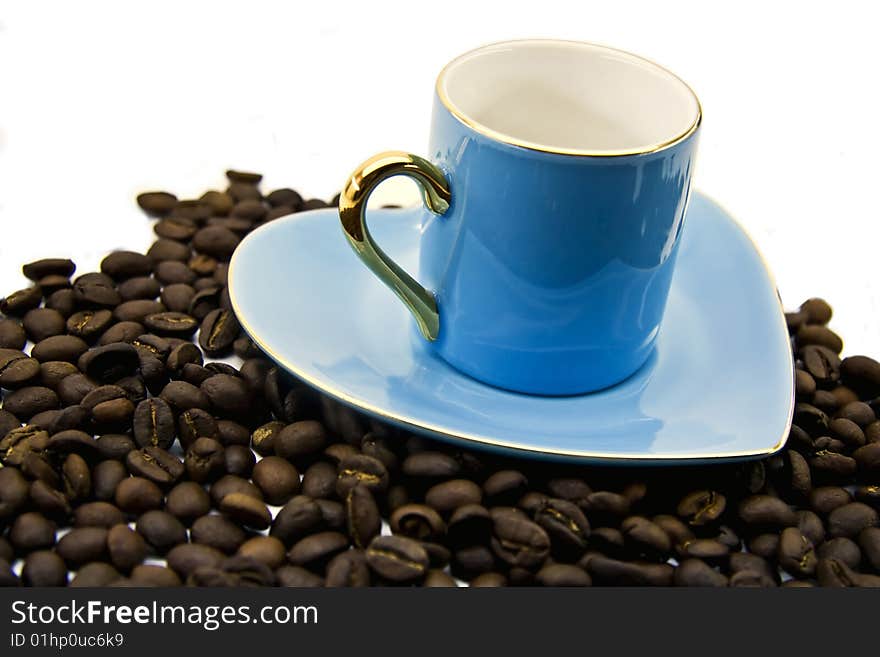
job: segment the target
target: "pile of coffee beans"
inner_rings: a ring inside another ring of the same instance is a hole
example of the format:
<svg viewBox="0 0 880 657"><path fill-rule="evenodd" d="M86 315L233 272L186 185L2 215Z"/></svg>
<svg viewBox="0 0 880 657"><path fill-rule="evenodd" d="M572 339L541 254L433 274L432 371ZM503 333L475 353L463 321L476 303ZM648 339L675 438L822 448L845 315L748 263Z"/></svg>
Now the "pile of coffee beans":
<svg viewBox="0 0 880 657"><path fill-rule="evenodd" d="M156 240L145 253L124 250L108 254L97 272L79 273L69 258L48 258L22 266L31 285L0 300L0 586L229 586L504 585L880 586L880 363L864 355L841 358L842 340L828 327L832 308L822 299L810 299L787 317L797 372L795 417L786 448L767 459L747 463L659 469L579 467L512 459L449 447L372 420L323 396L278 369L241 330L230 307L226 283L228 260L241 239L255 227L290 213L328 205L285 188L263 194L258 173L228 171L228 188L183 201L166 192L141 193L136 202L155 222ZM731 405L730 422L743 410Z"/></svg>

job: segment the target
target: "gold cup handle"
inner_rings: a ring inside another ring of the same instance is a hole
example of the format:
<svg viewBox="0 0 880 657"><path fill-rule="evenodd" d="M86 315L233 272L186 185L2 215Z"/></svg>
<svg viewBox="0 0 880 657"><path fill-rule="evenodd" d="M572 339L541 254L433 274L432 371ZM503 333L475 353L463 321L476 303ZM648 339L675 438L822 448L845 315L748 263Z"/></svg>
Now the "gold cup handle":
<svg viewBox="0 0 880 657"><path fill-rule="evenodd" d="M434 295L398 266L373 240L366 223L366 212L368 197L381 182L390 177L400 175L408 176L418 183L426 207L435 214L442 215L448 210L451 199L451 193L447 179L438 167L421 157L399 151L389 151L374 156L358 167L350 177L340 195L339 214L344 232L349 242L364 264L402 300L414 317L423 336L430 341L436 340L439 333L440 321L438 308Z"/></svg>

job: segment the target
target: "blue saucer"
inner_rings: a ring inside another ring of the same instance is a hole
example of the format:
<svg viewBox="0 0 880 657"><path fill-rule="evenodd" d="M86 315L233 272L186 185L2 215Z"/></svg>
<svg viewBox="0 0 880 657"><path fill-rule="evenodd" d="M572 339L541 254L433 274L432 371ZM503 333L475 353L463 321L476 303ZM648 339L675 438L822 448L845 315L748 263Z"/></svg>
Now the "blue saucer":
<svg viewBox="0 0 880 657"><path fill-rule="evenodd" d="M531 397L490 387L456 371L425 348L405 307L358 260L343 237L336 209L310 211L275 220L250 234L236 250L229 271L229 294L242 325L262 350L293 374L327 394L366 413L435 438L537 458L618 463L681 463L766 456L782 448L790 425L794 399L792 358L783 314L771 275L749 237L721 207L696 192L690 203L663 327L654 353L645 366L623 383L596 393L570 397ZM378 243L407 270L416 272L422 208L371 211L370 225Z"/></svg>

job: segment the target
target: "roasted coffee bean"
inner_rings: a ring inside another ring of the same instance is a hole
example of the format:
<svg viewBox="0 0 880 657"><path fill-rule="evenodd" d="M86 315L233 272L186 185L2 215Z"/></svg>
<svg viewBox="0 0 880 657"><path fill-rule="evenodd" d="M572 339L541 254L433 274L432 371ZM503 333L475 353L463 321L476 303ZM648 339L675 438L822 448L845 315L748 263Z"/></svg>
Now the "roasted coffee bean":
<svg viewBox="0 0 880 657"><path fill-rule="evenodd" d="M167 311L162 311L149 314L144 317L143 322L147 328L159 336L185 338L192 336L198 328L198 321L191 316L183 312Z"/></svg>
<svg viewBox="0 0 880 657"><path fill-rule="evenodd" d="M186 481L178 484L168 492L165 510L173 515L186 525L209 512L211 505L210 497L203 487L193 482Z"/></svg>
<svg viewBox="0 0 880 657"><path fill-rule="evenodd" d="M852 501L850 493L844 488L832 486L813 488L809 496L809 502L811 509L820 515L826 515L838 507L845 505Z"/></svg>
<svg viewBox="0 0 880 657"><path fill-rule="evenodd" d="M230 445L224 449L224 471L230 474L248 478L251 474L256 462L253 452L245 446L239 445Z"/></svg>
<svg viewBox="0 0 880 657"><path fill-rule="evenodd" d="M178 200L173 194L162 191L146 192L139 194L136 198L137 203L142 210L150 216L155 217L165 216L171 212L177 204Z"/></svg>
<svg viewBox="0 0 880 657"><path fill-rule="evenodd" d="M21 422L13 414L6 410L0 409L0 439L5 436L8 432L21 426Z"/></svg>
<svg viewBox="0 0 880 657"><path fill-rule="evenodd" d="M185 543L172 548L166 556L167 565L176 572L184 580L198 568L209 567L215 568L220 566L226 558L223 552L209 545L194 543Z"/></svg>
<svg viewBox="0 0 880 657"><path fill-rule="evenodd" d="M370 585L371 576L366 560L366 556L363 550L348 550L337 555L328 563L325 585L329 587L365 587Z"/></svg>
<svg viewBox="0 0 880 657"><path fill-rule="evenodd" d="M806 537L815 545L821 544L825 539L825 529L820 518L814 512L807 510L803 510L797 512L799 522L797 527L801 532Z"/></svg>
<svg viewBox="0 0 880 657"><path fill-rule="evenodd" d="M0 313L13 316L23 316L26 312L39 306L42 299L42 293L39 287L33 286L12 293L4 298L0 298Z"/></svg>
<svg viewBox="0 0 880 657"><path fill-rule="evenodd" d="M403 536L376 536L366 549L366 561L370 568L382 577L393 582L405 582L422 578L428 570L429 561L427 552L418 542Z"/></svg>
<svg viewBox="0 0 880 657"><path fill-rule="evenodd" d="M856 449L852 454L853 458L861 472L869 474L875 474L880 473L880 442L875 442Z"/></svg>
<svg viewBox="0 0 880 657"><path fill-rule="evenodd" d="M307 420L293 423L283 427L275 432L272 443L276 456L290 460L294 460L315 454L325 447L327 436L323 425L317 421Z"/></svg>
<svg viewBox="0 0 880 657"><path fill-rule="evenodd" d="M109 564L101 562L93 562L86 564L79 568L70 583L70 587L103 587L111 585L117 581L122 577L121 573Z"/></svg>
<svg viewBox="0 0 880 657"><path fill-rule="evenodd" d="M762 526L785 527L797 525L797 519L793 510L783 501L778 498L766 495L756 495L745 499L739 506L739 516L742 521L751 526Z"/></svg>
<svg viewBox="0 0 880 657"><path fill-rule="evenodd" d="M140 564L147 556L149 550L146 542L141 534L131 529L125 524L116 524L109 529L107 536L107 548L111 563L121 572L127 573Z"/></svg>
<svg viewBox="0 0 880 657"><path fill-rule="evenodd" d="M238 336L240 329L238 322L231 310L219 308L208 313L202 321L199 334L199 345L206 354L213 357L224 355L230 351L234 341Z"/></svg>
<svg viewBox="0 0 880 657"><path fill-rule="evenodd" d="M210 401L215 411L219 415L227 417L243 417L253 408L252 392L246 382L241 378L224 374L217 374L205 380L200 387Z"/></svg>
<svg viewBox="0 0 880 657"><path fill-rule="evenodd" d="M92 526L110 528L125 521L124 515L120 509L111 503L104 501L97 501L83 504L76 508L74 512L74 526L80 527L87 526Z"/></svg>
<svg viewBox="0 0 880 657"><path fill-rule="evenodd" d="M100 337L97 344L100 346L104 346L115 343L132 343L137 337L145 332L145 328L141 323L132 321L123 321L109 327Z"/></svg>
<svg viewBox="0 0 880 657"><path fill-rule="evenodd" d="M197 275L186 263L172 260L158 262L154 268L154 276L164 285L185 284L190 285L195 282Z"/></svg>
<svg viewBox="0 0 880 657"><path fill-rule="evenodd" d="M181 444L185 449L189 449L195 442L201 438L215 438L219 437L219 431L217 423L211 414L204 410L196 408L187 410L179 414L178 423L178 434Z"/></svg>
<svg viewBox="0 0 880 657"><path fill-rule="evenodd" d="M0 348L5 349L22 350L26 344L27 338L26 334L21 324L17 320L6 318L0 318Z"/></svg>
<svg viewBox="0 0 880 657"><path fill-rule="evenodd" d="M161 489L153 482L148 479L136 476L122 480L117 487L114 498L116 506L130 514L137 515L162 506L163 496Z"/></svg>
<svg viewBox="0 0 880 657"><path fill-rule="evenodd" d="M291 463L279 457L272 456L261 459L255 466L252 473L252 480L262 492L267 502L271 504L279 505L287 503L300 489L300 480L298 471Z"/></svg>
<svg viewBox="0 0 880 657"><path fill-rule="evenodd" d="M59 404L59 397L53 390L40 386L26 386L9 393L5 397L3 404L4 409L18 417L25 420L41 412L57 408Z"/></svg>
<svg viewBox="0 0 880 657"><path fill-rule="evenodd" d="M53 361L63 361L72 363L76 363L80 356L87 351L88 345L81 339L72 335L57 335L45 339L35 344L31 352L31 356L42 363Z"/></svg>
<svg viewBox="0 0 880 657"><path fill-rule="evenodd" d="M446 525L438 513L430 507L422 504L406 504L395 509L390 518L390 526L393 533L403 535L421 541L434 541L442 539L446 532ZM477 507L484 512L482 525L484 531L477 537L488 539L491 528L491 522L487 511L482 507ZM458 528L462 533L460 545L471 544L471 537L464 538L467 529L463 526L464 520L460 518Z"/></svg>
<svg viewBox="0 0 880 657"><path fill-rule="evenodd" d="M670 564L663 564L620 561L596 552L589 552L579 561L579 565L589 573L594 581L605 585L628 586L669 586L673 583L674 569Z"/></svg>
<svg viewBox="0 0 880 657"><path fill-rule="evenodd" d="M816 553L819 559L834 559L838 560L852 568L857 568L861 561L862 556L858 544L850 538L842 537L835 537L827 540L817 547Z"/></svg>
<svg viewBox="0 0 880 657"><path fill-rule="evenodd" d="M262 195L257 187L254 183L242 181L233 181L230 185L226 192L236 201L249 200L260 200Z"/></svg>
<svg viewBox="0 0 880 657"><path fill-rule="evenodd" d="M627 515L631 506L629 500L624 496L614 492L608 491L595 491L589 495L585 501L583 508L588 517L595 517L602 520L614 521Z"/></svg>
<svg viewBox="0 0 880 657"><path fill-rule="evenodd" d="M620 530L624 537L625 544L636 554L641 558L652 561L666 561L672 548L672 543L667 533L658 525L643 516L631 516L621 521Z"/></svg>
<svg viewBox="0 0 880 657"><path fill-rule="evenodd" d="M47 276L56 275L68 278L76 271L76 265L72 260L64 258L45 258L22 265L22 273L29 279L36 282Z"/></svg>
<svg viewBox="0 0 880 657"><path fill-rule="evenodd" d="M118 285L117 289L123 302L141 299L153 300L160 296L161 289L161 285L156 279L150 276L138 276L125 280Z"/></svg>
<svg viewBox="0 0 880 657"><path fill-rule="evenodd" d="M865 444L865 436L861 428L854 421L844 418L834 418L829 424L829 428L831 435L839 439L851 448L857 448Z"/></svg>
<svg viewBox="0 0 880 657"><path fill-rule="evenodd" d="M856 536L864 529L878 525L878 512L867 505L860 502L852 502L836 508L829 513L827 520L828 532L831 537L843 537L852 538Z"/></svg>
<svg viewBox="0 0 880 657"><path fill-rule="evenodd" d="M0 349L0 386L9 390L23 387L37 380L41 371L41 366L39 361L17 350L5 349ZM11 409L4 405L7 412L16 413Z"/></svg>
<svg viewBox="0 0 880 657"><path fill-rule="evenodd" d="M795 386L796 396L799 401L807 401L811 400L817 389L816 383L812 376L806 371L800 369L796 369Z"/></svg>
<svg viewBox="0 0 880 657"><path fill-rule="evenodd" d="M497 507L490 511L493 523L493 534L491 540L491 547L495 555L510 566L519 566L530 568L539 566L549 556L550 540L544 529L517 510L509 507Z"/></svg>
<svg viewBox="0 0 880 657"><path fill-rule="evenodd" d="M96 527L78 527L72 529L59 540L56 548L57 552L72 568L96 561L103 561L107 552L107 543L108 529Z"/></svg>
<svg viewBox="0 0 880 657"><path fill-rule="evenodd" d="M233 554L246 539L246 535L243 529L222 515L207 515L195 520L192 526L190 536L192 542L213 547L226 554Z"/></svg>
<svg viewBox="0 0 880 657"><path fill-rule="evenodd" d="M53 547L55 540L56 524L38 512L27 512L17 517L9 529L9 541L19 554L24 554L32 551Z"/></svg>
<svg viewBox="0 0 880 657"><path fill-rule="evenodd" d="M245 479L231 475L225 475L211 485L210 490L210 495L216 507L220 503L225 495L235 492L245 493L262 500L264 499L263 495L259 488L249 481Z"/></svg>
<svg viewBox="0 0 880 657"><path fill-rule="evenodd" d="M64 333L66 324L64 316L56 310L47 308L37 308L29 311L24 315L22 323L29 339L33 342L38 342L46 338L62 334Z"/></svg>
<svg viewBox="0 0 880 657"><path fill-rule="evenodd" d="M348 533L355 546L359 548L365 548L375 536L379 535L381 528L381 517L378 506L371 492L365 486L357 485L350 490L345 499L345 509Z"/></svg>
<svg viewBox="0 0 880 657"><path fill-rule="evenodd" d="M224 192L211 190L203 194L199 199L202 204L207 205L215 216L223 216L229 213L233 207L234 201L230 195Z"/></svg>
<svg viewBox="0 0 880 657"><path fill-rule="evenodd" d="M221 501L219 507L222 512L240 524L260 530L270 527L272 519L270 512L263 502L249 495L242 493L232 493L225 496Z"/></svg>
<svg viewBox="0 0 880 657"><path fill-rule="evenodd" d="M192 343L184 342L177 346L173 347L167 358L166 363L167 368L172 372L177 373L181 372L184 366L189 363L200 365L203 363L202 354L198 347Z"/></svg>
<svg viewBox="0 0 880 657"><path fill-rule="evenodd" d="M172 570L166 567L150 564L139 564L133 568L130 577L130 581L134 586L141 587L174 587L181 586L182 582L179 576Z"/></svg>
<svg viewBox="0 0 880 657"><path fill-rule="evenodd" d="M305 537L296 542L288 552L287 557L289 562L294 565L303 566L320 572L332 558L347 548L349 544L348 538L344 534L334 531L322 531ZM427 563L427 554L425 559Z"/></svg>
<svg viewBox="0 0 880 657"><path fill-rule="evenodd" d="M163 388L160 394L160 398L167 402L173 410L180 412L190 409L195 408L206 410L210 409L210 402L206 395L197 387L184 381L172 381Z"/></svg>
<svg viewBox="0 0 880 657"><path fill-rule="evenodd" d="M852 586L873 588L880 587L880 576L858 573L843 563L835 559L820 559L817 566L817 578L821 586L832 587L848 587Z"/></svg>
<svg viewBox="0 0 880 657"><path fill-rule="evenodd" d="M821 449L814 454L809 460L811 470L816 478L823 478L829 480L835 480L852 476L857 471L857 464L854 459L843 454L825 449Z"/></svg>
<svg viewBox="0 0 880 657"><path fill-rule="evenodd" d="M167 511L153 510L145 513L137 519L136 530L145 540L148 545L158 554L164 554L177 545L187 542L187 534L184 525L173 515Z"/></svg>
<svg viewBox="0 0 880 657"><path fill-rule="evenodd" d="M105 434L98 438L95 442L99 455L107 459L123 460L130 450L137 449L137 446L128 435L122 434Z"/></svg>
<svg viewBox="0 0 880 657"><path fill-rule="evenodd" d="M294 497L278 511L272 523L270 534L282 541L285 545L290 546L304 537L319 530L323 526L324 520L321 509L313 499L303 495Z"/></svg>
<svg viewBox="0 0 880 657"><path fill-rule="evenodd" d="M470 504L480 504L482 500L482 491L476 483L465 479L453 479L433 486L426 492L425 499L427 504L442 514L449 514L458 507Z"/></svg>
<svg viewBox="0 0 880 657"><path fill-rule="evenodd" d="M841 376L844 384L861 394L865 398L872 398L880 396L880 363L870 357L858 355L845 358L840 367Z"/></svg>
<svg viewBox="0 0 880 657"><path fill-rule="evenodd" d="M72 501L78 501L83 500L89 497L91 493L91 473L88 465L82 457L75 453L71 453L64 460L61 470L61 482L65 495Z"/></svg>
<svg viewBox="0 0 880 657"><path fill-rule="evenodd" d="M677 514L692 527L701 527L715 523L725 511L726 505L726 499L724 495L718 492L710 490L701 490L690 493L681 499L677 507Z"/></svg>
<svg viewBox="0 0 880 657"><path fill-rule="evenodd" d="M748 545L749 551L757 555L766 559L773 559L778 551L779 539L779 535L774 533L765 533L756 536L749 540Z"/></svg>
<svg viewBox="0 0 880 657"><path fill-rule="evenodd" d="M411 477L426 478L452 478L460 474L461 466L453 457L441 452L426 451L408 455L402 464L402 470L404 474Z"/></svg>
<svg viewBox="0 0 880 657"><path fill-rule="evenodd" d="M225 473L225 466L224 447L217 441L211 438L201 437L191 444L187 449L184 461L186 472L190 479L198 483L208 482L218 478Z"/></svg>
<svg viewBox="0 0 880 657"><path fill-rule="evenodd" d="M533 516L536 523L544 529L551 539L551 546L555 556L560 559L575 558L579 557L587 547L587 541L590 534L590 525L587 519L577 505L567 500L554 498L546 498L534 512Z"/></svg>
<svg viewBox="0 0 880 657"><path fill-rule="evenodd" d="M780 535L777 557L779 565L790 574L796 577L811 577L816 570L817 558L813 543L795 527L787 527Z"/></svg>
<svg viewBox="0 0 880 657"><path fill-rule="evenodd" d="M841 362L835 351L824 346L812 344L802 348L800 353L803 360L805 370L811 375L819 386L826 387L832 387L840 378Z"/></svg>
<svg viewBox="0 0 880 657"><path fill-rule="evenodd" d="M808 463L804 457L794 450L789 450L785 456L785 471L787 479L785 482L795 496L801 499L805 499L812 488L812 478Z"/></svg>
<svg viewBox="0 0 880 657"><path fill-rule="evenodd" d="M854 491L854 496L856 500L869 505L876 509L880 509L880 486L876 485L864 485L860 486L857 486Z"/></svg>
<svg viewBox="0 0 880 657"><path fill-rule="evenodd" d="M492 551L486 545L472 545L457 549L452 555L451 572L456 576L465 579L474 579L482 574L491 572L499 566Z"/></svg>
<svg viewBox="0 0 880 657"><path fill-rule="evenodd" d="M337 495L343 500L355 485L363 485L375 494L383 493L388 487L389 476L386 467L377 459L365 455L357 454L345 458L339 463L336 489Z"/></svg>
<svg viewBox="0 0 880 657"><path fill-rule="evenodd" d="M198 227L194 221L181 217L167 217L157 222L153 227L153 231L158 237L170 240L185 241L189 241L196 234Z"/></svg>
<svg viewBox="0 0 880 657"><path fill-rule="evenodd" d="M284 565L277 569L275 573L278 585L284 587L324 587L324 579L308 570L298 566Z"/></svg>
<svg viewBox="0 0 880 657"><path fill-rule="evenodd" d="M129 471L136 477L147 479L161 487L170 487L182 477L185 471L185 466L176 456L161 448L151 445L138 450L134 450L127 455L125 463Z"/></svg>
<svg viewBox="0 0 880 657"><path fill-rule="evenodd" d="M277 538L270 536L256 536L244 542L238 549L237 555L244 556L259 561L274 570L283 564L286 559L286 550L284 544Z"/></svg>
<svg viewBox="0 0 880 657"><path fill-rule="evenodd" d="M724 575L714 569L704 561L694 558L689 558L682 561L676 568L673 575L673 585L680 586L715 587L724 587L728 586L728 578Z"/></svg>
<svg viewBox="0 0 880 657"><path fill-rule="evenodd" d="M175 260L183 262L188 261L191 256L191 249L187 245L176 240L170 239L160 238L153 243L146 254L155 262L159 262L165 260Z"/></svg>
<svg viewBox="0 0 880 657"><path fill-rule="evenodd" d="M271 421L254 430L251 436L251 445L258 454L265 456L273 453L275 437L285 427L284 423L276 421Z"/></svg>
<svg viewBox="0 0 880 657"><path fill-rule="evenodd" d="M68 573L67 568L64 562L55 552L47 550L38 550L27 555L23 563L21 575L24 586L41 587L58 587L67 585Z"/></svg>
<svg viewBox="0 0 880 657"><path fill-rule="evenodd" d="M483 484L483 489L485 493L488 505L513 505L525 493L528 487L528 480L523 473L515 470L501 470L490 475ZM473 502L478 504L480 499Z"/></svg>
<svg viewBox="0 0 880 657"><path fill-rule="evenodd" d="M201 253L209 255L222 260L228 260L231 255L240 242L239 236L235 233L227 228L220 226L208 226L199 230L194 234L192 242L194 248Z"/></svg>

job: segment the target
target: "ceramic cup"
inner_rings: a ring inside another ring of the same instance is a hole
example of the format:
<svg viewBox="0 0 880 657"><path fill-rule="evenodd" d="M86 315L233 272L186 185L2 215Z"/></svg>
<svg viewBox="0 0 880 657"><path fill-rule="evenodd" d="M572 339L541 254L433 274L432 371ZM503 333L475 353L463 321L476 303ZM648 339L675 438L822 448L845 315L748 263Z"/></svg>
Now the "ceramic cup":
<svg viewBox="0 0 880 657"><path fill-rule="evenodd" d="M492 44L461 55L446 66L437 78L428 158L391 150L371 158L355 170L340 195L339 212L345 235L360 258L409 308L425 341L452 366L488 384L529 394L562 395L585 393L613 385L635 372L649 358L659 333L688 200L702 110L696 95L682 80L656 64L626 52L586 43L549 40L527 40ZM371 238L366 222L366 203L371 192L382 180L395 175L411 176L420 186L426 208L422 224L418 281L395 264Z"/></svg>

